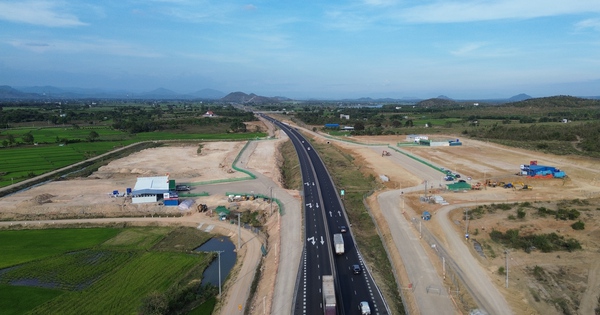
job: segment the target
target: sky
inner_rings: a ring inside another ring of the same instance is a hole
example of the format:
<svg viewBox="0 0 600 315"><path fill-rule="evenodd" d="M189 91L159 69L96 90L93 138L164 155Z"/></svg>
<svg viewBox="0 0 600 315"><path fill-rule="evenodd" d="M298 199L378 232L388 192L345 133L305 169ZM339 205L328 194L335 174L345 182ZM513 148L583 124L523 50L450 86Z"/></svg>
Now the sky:
<svg viewBox="0 0 600 315"><path fill-rule="evenodd" d="M189 93L208 88L228 93L238 91L266 96L284 96L297 99L320 98L326 99L367 97L428 98L444 95L456 99L483 98L506 98L522 93L537 97L557 95L600 96L600 1L596 0L319 0L247 0L105 0L101 1L39 0L0 0L0 85L73 87L142 92L165 88L180 93Z"/></svg>

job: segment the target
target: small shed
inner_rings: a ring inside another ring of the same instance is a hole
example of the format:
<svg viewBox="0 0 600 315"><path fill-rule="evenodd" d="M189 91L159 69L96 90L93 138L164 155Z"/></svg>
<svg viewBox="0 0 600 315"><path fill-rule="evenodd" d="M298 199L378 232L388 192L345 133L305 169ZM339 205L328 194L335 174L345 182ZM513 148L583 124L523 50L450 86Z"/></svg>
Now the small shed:
<svg viewBox="0 0 600 315"><path fill-rule="evenodd" d="M430 212L426 211L424 211L421 217L423 219L421 220L429 221L431 219L431 215Z"/></svg>
<svg viewBox="0 0 600 315"><path fill-rule="evenodd" d="M192 206L195 202L193 199L187 199L183 201L178 205L178 209L182 211L189 211Z"/></svg>
<svg viewBox="0 0 600 315"><path fill-rule="evenodd" d="M229 210L224 206L218 206L215 210L216 214L221 218L228 216L230 214L230 210Z"/></svg>

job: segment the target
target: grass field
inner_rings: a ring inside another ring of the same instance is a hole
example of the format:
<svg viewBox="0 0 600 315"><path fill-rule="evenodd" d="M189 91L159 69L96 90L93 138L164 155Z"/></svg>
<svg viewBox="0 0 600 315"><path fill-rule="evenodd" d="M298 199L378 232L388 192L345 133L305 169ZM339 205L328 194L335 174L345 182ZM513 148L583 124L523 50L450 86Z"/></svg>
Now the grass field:
<svg viewBox="0 0 600 315"><path fill-rule="evenodd" d="M188 250L199 246L212 236L192 228L141 227L137 228L97 228L0 231L0 250L3 254L0 261L0 267L15 266L0 271L0 314L135 314L146 296L154 292L177 292L179 286L199 280L201 273L210 263L212 255L197 253L190 254Z"/></svg>
<svg viewBox="0 0 600 315"><path fill-rule="evenodd" d="M112 238L119 234L122 230L111 228L91 228L86 230L78 229L59 229L25 230L0 231L0 251L2 254L0 257L0 268L4 268L18 264L42 259L70 251L76 251L92 247Z"/></svg>
<svg viewBox="0 0 600 315"><path fill-rule="evenodd" d="M38 306L59 296L65 292L63 291L33 287L1 285L0 286L0 308L2 315L21 315Z"/></svg>

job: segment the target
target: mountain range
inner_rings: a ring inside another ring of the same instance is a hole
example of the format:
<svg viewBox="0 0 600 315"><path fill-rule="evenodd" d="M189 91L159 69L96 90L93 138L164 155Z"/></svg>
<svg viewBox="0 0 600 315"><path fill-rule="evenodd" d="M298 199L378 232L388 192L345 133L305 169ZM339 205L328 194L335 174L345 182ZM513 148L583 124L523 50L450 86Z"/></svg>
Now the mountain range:
<svg viewBox="0 0 600 315"><path fill-rule="evenodd" d="M228 94L218 90L205 88L191 93L180 93L164 88L158 88L147 92L135 93L124 90L111 90L76 88L61 88L49 86L13 87L5 85L0 86L0 100L37 100L60 99L138 99L183 100L216 100L226 102L232 102L246 104L256 104L275 103L289 101L293 99L281 96L269 97L257 95L253 93L249 94L237 91ZM366 96L366 98L350 99L342 99L337 101L364 103L416 103L424 100L417 98L384 98L374 99ZM498 103L515 102L533 98L526 94L520 94L504 99L485 99L459 100L464 101ZM447 101L459 101L443 95L441 95L431 100L437 99ZM304 100L305 101L321 101L317 99ZM600 97L585 97L596 99Z"/></svg>

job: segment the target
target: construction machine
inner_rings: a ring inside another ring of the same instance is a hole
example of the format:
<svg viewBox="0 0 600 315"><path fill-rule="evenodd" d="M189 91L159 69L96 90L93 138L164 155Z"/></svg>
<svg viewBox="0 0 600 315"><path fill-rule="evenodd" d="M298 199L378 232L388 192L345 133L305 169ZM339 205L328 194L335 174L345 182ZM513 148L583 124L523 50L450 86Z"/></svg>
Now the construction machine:
<svg viewBox="0 0 600 315"><path fill-rule="evenodd" d="M475 190L481 190L482 188L482 184L481 182L478 182L470 187L472 188L470 189Z"/></svg>

